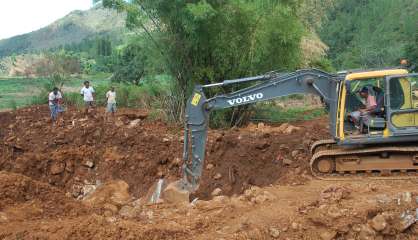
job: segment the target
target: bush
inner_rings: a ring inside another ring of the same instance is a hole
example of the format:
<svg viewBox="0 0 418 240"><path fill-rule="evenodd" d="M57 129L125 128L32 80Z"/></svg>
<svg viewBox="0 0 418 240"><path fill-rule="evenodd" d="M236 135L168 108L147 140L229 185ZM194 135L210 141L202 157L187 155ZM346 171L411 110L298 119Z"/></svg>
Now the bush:
<svg viewBox="0 0 418 240"><path fill-rule="evenodd" d="M324 116L327 112L322 108L317 108L311 109L313 108L302 107L288 108L286 109L277 107L273 104L262 104L257 107L252 117L252 120L257 121L263 121L279 123L285 122L289 122L303 120L312 120L319 117Z"/></svg>
<svg viewBox="0 0 418 240"><path fill-rule="evenodd" d="M226 128L230 127L229 122L226 121L231 114L231 109L220 109L222 110L215 111L210 114L210 118L209 125L211 128Z"/></svg>
<svg viewBox="0 0 418 240"><path fill-rule="evenodd" d="M48 93L42 92L36 96L32 97L31 102L30 100L31 105L36 105L47 104L48 102L48 97L47 99L48 94L47 96Z"/></svg>
<svg viewBox="0 0 418 240"><path fill-rule="evenodd" d="M77 92L70 92L68 93L63 93L64 102L68 105L77 107L78 108L82 107L83 105L83 99L81 95Z"/></svg>

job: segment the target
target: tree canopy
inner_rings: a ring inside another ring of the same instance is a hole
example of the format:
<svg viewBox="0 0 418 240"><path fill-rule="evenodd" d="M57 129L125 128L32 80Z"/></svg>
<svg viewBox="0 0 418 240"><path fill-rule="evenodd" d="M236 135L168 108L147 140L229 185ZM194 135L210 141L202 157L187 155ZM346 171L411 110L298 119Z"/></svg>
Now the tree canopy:
<svg viewBox="0 0 418 240"><path fill-rule="evenodd" d="M166 70L176 79L173 94L182 106L193 84L218 82L222 80L258 74L273 70L287 70L297 68L300 60L300 42L305 29L296 13L300 2L296 0L271 0L261 1L239 0L195 0L189 1L175 0L138 0L127 2L123 0L102 0L104 6L127 12L127 26L145 33L148 37L147 45L152 45L161 56Z"/></svg>
<svg viewBox="0 0 418 240"><path fill-rule="evenodd" d="M138 28L147 31L154 44L166 58L168 68L180 81L185 82L189 79L195 82L212 82L224 79L254 74L275 69L292 69L298 65L300 40L303 33L303 26L296 15L297 1L255 1L233 0L224 1L212 0L179 1L163 0L145 0L128 3L122 0L104 0L103 4L108 7L112 7L128 12L127 21L130 28Z"/></svg>

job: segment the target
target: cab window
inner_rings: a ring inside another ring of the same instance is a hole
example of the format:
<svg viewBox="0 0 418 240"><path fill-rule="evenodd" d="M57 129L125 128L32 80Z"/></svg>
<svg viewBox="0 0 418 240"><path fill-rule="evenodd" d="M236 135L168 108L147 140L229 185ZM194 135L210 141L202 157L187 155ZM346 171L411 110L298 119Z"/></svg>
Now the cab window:
<svg viewBox="0 0 418 240"><path fill-rule="evenodd" d="M358 80L353 80L349 82L348 90L347 92L346 111L349 112L355 111L363 105L364 105L364 99L361 99L358 93L359 90L366 86L371 86L378 91L384 91L385 88L384 83L384 79L383 77L379 78L373 78Z"/></svg>
<svg viewBox="0 0 418 240"><path fill-rule="evenodd" d="M391 78L389 82L390 88L390 107L393 112L391 118L392 124L396 127L400 128L405 127L414 127L418 126L418 76L414 76L412 77L407 77Z"/></svg>

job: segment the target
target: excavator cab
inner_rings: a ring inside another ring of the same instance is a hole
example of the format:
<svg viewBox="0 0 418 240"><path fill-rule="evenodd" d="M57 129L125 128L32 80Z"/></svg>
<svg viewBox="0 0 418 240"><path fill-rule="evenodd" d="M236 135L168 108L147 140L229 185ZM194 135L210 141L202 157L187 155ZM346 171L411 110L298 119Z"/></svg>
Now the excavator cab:
<svg viewBox="0 0 418 240"><path fill-rule="evenodd" d="M380 77L376 78L372 78L363 80L351 81L346 82L347 84L347 96L346 107L347 119L346 123L344 127L347 134L351 134L354 132L368 133L372 131L381 131L385 128L386 124L385 115L386 109L384 103L384 94L386 87L384 83L384 78ZM366 106L366 100L360 96L360 91L366 89L367 90L376 103L375 108L366 115L360 117L358 124L361 126L357 126L353 119L350 118L350 114ZM360 128L358 131L356 127Z"/></svg>
<svg viewBox="0 0 418 240"><path fill-rule="evenodd" d="M353 73L347 74L345 78L344 83L341 87L338 114L337 118L339 122L338 128L340 141L344 144L365 144L379 142L387 142L392 137L400 137L405 133L404 128L418 136L418 83L416 74L408 74L407 70L403 69L390 69L388 70L383 70ZM360 97L358 91L365 87L369 88L376 102L376 108L365 117L367 119L360 119L363 125L362 132L356 134L356 128L350 118L350 114L365 105L365 99Z"/></svg>

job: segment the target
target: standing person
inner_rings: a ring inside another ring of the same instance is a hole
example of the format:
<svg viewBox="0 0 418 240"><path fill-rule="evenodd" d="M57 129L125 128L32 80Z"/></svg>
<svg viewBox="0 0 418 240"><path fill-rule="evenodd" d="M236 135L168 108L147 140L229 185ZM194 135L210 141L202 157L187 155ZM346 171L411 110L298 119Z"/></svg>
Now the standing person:
<svg viewBox="0 0 418 240"><path fill-rule="evenodd" d="M59 113L61 112L61 108L60 106L62 102L62 95L58 88L56 87L54 87L52 92L50 92L48 97L49 101L49 106L51 114L51 118L53 123L53 125L55 125L58 119Z"/></svg>
<svg viewBox="0 0 418 240"><path fill-rule="evenodd" d="M83 97L83 98L85 105L85 114L87 115L90 108L93 108L94 96L95 91L94 90L92 86L91 87L89 81L85 81L84 83L84 87L81 89L80 93Z"/></svg>
<svg viewBox="0 0 418 240"><path fill-rule="evenodd" d="M110 112L112 115L113 118L116 111L116 95L115 88L112 86L110 90L106 93L107 102L107 106L106 110L107 112L107 116Z"/></svg>

